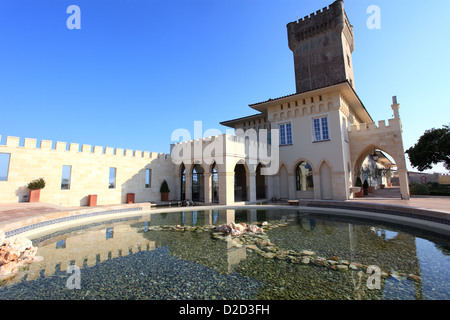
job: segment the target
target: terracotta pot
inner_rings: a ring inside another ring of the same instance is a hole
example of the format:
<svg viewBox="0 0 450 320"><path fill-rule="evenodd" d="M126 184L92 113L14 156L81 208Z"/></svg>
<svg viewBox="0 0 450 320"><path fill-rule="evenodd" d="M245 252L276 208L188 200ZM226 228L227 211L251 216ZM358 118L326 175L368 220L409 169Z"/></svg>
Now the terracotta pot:
<svg viewBox="0 0 450 320"><path fill-rule="evenodd" d="M364 191L362 187L359 192L356 193L356 197L360 198L363 197L364 193Z"/></svg>
<svg viewBox="0 0 450 320"><path fill-rule="evenodd" d="M168 201L169 193L167 192L161 192L161 201Z"/></svg>
<svg viewBox="0 0 450 320"><path fill-rule="evenodd" d="M96 206L97 204L97 195L89 195L88 198L88 206Z"/></svg>
<svg viewBox="0 0 450 320"><path fill-rule="evenodd" d="M40 200L40 193L41 189L32 189L31 191L30 189L29 202L39 202Z"/></svg>
<svg viewBox="0 0 450 320"><path fill-rule="evenodd" d="M125 201L129 204L130 204L134 203L135 199L135 194L133 193L127 193L127 201Z"/></svg>

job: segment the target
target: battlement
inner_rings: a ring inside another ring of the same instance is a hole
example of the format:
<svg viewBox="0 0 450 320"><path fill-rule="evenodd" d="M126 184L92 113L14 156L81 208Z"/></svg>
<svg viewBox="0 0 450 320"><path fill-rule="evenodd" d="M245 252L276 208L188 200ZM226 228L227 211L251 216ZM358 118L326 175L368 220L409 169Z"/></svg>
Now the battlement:
<svg viewBox="0 0 450 320"><path fill-rule="evenodd" d="M300 42L314 37L315 35L334 29L341 31L345 29L351 38L353 38L353 29L348 19L343 6L343 1L339 0L332 4L317 11L316 12L292 22L287 25L288 30L289 46L292 51L295 51L296 47ZM351 43L354 41L348 41Z"/></svg>
<svg viewBox="0 0 450 320"><path fill-rule="evenodd" d="M386 132L391 131L401 131L401 126L400 119L389 119L387 126L385 120L378 121L378 127L375 122L367 123L359 123L351 126L349 132L350 135L355 135L373 133L380 133L386 131Z"/></svg>
<svg viewBox="0 0 450 320"><path fill-rule="evenodd" d="M170 154L127 149L117 148L98 146L94 146L85 144L60 142L60 141L54 142L50 140L41 140L38 147L37 146L38 140L33 138L24 138L22 147L21 144L21 138L7 135L5 144L0 146L0 151L2 147L11 148L20 148L34 150L43 150L59 152L78 153L107 156L114 156L138 158L149 159L157 159L170 160Z"/></svg>

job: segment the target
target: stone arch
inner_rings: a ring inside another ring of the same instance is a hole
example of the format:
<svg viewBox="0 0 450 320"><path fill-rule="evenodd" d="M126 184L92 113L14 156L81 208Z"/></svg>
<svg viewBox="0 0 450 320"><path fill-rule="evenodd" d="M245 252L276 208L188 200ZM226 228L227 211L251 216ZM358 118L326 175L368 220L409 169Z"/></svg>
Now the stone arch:
<svg viewBox="0 0 450 320"><path fill-rule="evenodd" d="M330 168L333 173L334 169L333 166L328 159L324 158L323 158L317 163L319 164L315 167L320 171L320 166L324 163L326 163Z"/></svg>
<svg viewBox="0 0 450 320"><path fill-rule="evenodd" d="M265 168L266 167L264 164L260 163L256 166L255 175L256 196L256 200L265 199L267 195L267 178L266 176L261 174L261 168Z"/></svg>
<svg viewBox="0 0 450 320"><path fill-rule="evenodd" d="M322 162L319 168L320 183L320 187L321 199L324 200L332 200L333 198L332 172L331 168L326 161L322 161Z"/></svg>
<svg viewBox="0 0 450 320"><path fill-rule="evenodd" d="M282 199L288 199L289 197L289 177L288 170L286 165L282 164L280 167L279 171L280 197Z"/></svg>
<svg viewBox="0 0 450 320"><path fill-rule="evenodd" d="M178 171L179 175L180 191L180 200L186 200L186 174L187 170L185 165L184 162L182 162L179 167Z"/></svg>
<svg viewBox="0 0 450 320"><path fill-rule="evenodd" d="M240 159L235 163L234 170L234 201L247 201L249 198L248 189L249 185L249 172L250 174L249 168L246 163L246 162Z"/></svg>
<svg viewBox="0 0 450 320"><path fill-rule="evenodd" d="M362 165L364 161L369 155L373 154L376 149L390 156L394 161L397 168L397 172L401 175L403 174L405 178L403 180L400 178L401 197L404 199L409 199L409 190L408 181L406 177L407 173L406 165L404 161L404 156L396 154L391 148L383 148L382 145L384 144L369 144L360 151L357 157L352 158L353 174L352 173L353 185L356 181L357 177L361 177L361 171Z"/></svg>
<svg viewBox="0 0 450 320"><path fill-rule="evenodd" d="M309 160L305 158L298 158L291 167L290 172L295 174L296 167L302 162L306 162L310 164L311 167L313 172L315 172L315 168L313 163Z"/></svg>
<svg viewBox="0 0 450 320"><path fill-rule="evenodd" d="M209 198L212 203L219 203L219 165L217 165L215 161L209 166L208 171L210 173L210 177L208 177L208 181L210 186L210 191L208 190L210 192L210 196L209 193L207 196L209 201Z"/></svg>
<svg viewBox="0 0 450 320"><path fill-rule="evenodd" d="M297 160L292 168L292 172L294 177L293 182L295 183L294 187L296 192L297 192L297 196L306 197L314 197L314 168L311 162L305 159L301 158L302 159Z"/></svg>
<svg viewBox="0 0 450 320"><path fill-rule="evenodd" d="M287 114L287 119L293 118L292 117L292 111L288 111Z"/></svg>
<svg viewBox="0 0 450 320"><path fill-rule="evenodd" d="M273 117L272 121L277 121L278 115L278 113L273 113L273 115L272 119Z"/></svg>
<svg viewBox="0 0 450 320"><path fill-rule="evenodd" d="M302 108L302 115L306 115L310 113L308 113L308 109L306 106Z"/></svg>
<svg viewBox="0 0 450 320"><path fill-rule="evenodd" d="M192 166L191 176L192 200L193 201L197 201L204 202L205 197L204 192L204 188L205 184L204 177L205 170L202 165L198 163L194 163Z"/></svg>

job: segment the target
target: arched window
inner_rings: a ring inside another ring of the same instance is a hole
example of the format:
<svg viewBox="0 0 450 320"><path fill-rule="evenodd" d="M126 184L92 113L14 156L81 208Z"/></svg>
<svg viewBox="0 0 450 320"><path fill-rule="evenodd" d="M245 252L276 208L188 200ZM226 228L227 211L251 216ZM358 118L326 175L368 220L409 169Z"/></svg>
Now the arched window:
<svg viewBox="0 0 450 320"><path fill-rule="evenodd" d="M183 163L180 169L180 178L181 192L181 196L180 196L182 201L186 199L185 197L186 185L186 170L184 165Z"/></svg>
<svg viewBox="0 0 450 320"><path fill-rule="evenodd" d="M211 184L212 194L212 202L214 203L218 203L219 201L219 197L218 192L219 192L218 173L216 167L216 163L214 163L212 167L211 173L212 173L211 179L212 185Z"/></svg>
<svg viewBox="0 0 450 320"><path fill-rule="evenodd" d="M296 173L295 171L296 179L296 190L299 191L313 191L314 187L313 182L313 178L312 169L310 164L306 162L301 162L296 168Z"/></svg>
<svg viewBox="0 0 450 320"><path fill-rule="evenodd" d="M192 172L192 200L195 201L199 201L203 202L204 200L204 179L203 172L204 174L203 168L199 165L195 165Z"/></svg>

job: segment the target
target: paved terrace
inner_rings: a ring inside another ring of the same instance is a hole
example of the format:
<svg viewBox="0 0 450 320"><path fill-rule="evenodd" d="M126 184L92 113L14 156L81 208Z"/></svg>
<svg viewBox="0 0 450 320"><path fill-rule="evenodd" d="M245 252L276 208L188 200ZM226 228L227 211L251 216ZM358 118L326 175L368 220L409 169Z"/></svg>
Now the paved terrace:
<svg viewBox="0 0 450 320"><path fill-rule="evenodd" d="M422 216L428 216L431 218L436 218L450 225L450 197L428 196L412 196L410 200L404 200L400 199L400 192L399 188L393 187L394 188L379 189L374 192L362 198L356 198L352 200L342 201L300 200L300 205L306 205L320 207L340 207L362 209L370 211L397 211L413 215L418 214ZM43 203L4 203L0 205L0 229L6 232L12 230L38 223L61 218L70 217L77 215L108 211L147 210L151 210L151 204L145 203L109 205L92 207L66 207Z"/></svg>

